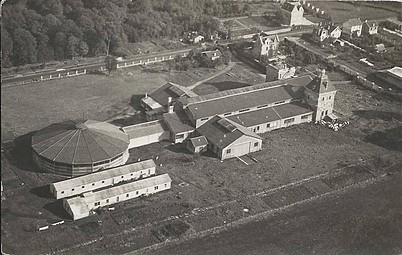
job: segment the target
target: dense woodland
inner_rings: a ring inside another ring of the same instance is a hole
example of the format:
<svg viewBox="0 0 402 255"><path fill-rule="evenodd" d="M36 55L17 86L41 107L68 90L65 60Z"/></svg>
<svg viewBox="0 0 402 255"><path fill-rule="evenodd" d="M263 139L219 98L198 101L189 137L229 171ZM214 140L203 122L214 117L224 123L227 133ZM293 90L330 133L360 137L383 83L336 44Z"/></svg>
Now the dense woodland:
<svg viewBox="0 0 402 255"><path fill-rule="evenodd" d="M78 56L96 56L109 53L120 56L124 50L124 45L129 42L138 42L163 38L177 38L184 32L191 30L196 30L207 36L218 29L219 21L212 16L222 16L241 15L248 10L248 5L225 1L213 0L78 0L8 0L3 7L1 35L2 55L2 67L18 66L31 63L42 63L53 60L71 59Z"/></svg>

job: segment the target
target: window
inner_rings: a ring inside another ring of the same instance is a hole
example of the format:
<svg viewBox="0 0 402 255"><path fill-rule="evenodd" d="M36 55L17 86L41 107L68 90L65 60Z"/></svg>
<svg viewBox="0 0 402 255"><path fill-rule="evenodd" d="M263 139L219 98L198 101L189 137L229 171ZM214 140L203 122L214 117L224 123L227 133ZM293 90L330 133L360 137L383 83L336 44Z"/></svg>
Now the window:
<svg viewBox="0 0 402 255"><path fill-rule="evenodd" d="M148 173L149 176L151 174L151 170L149 168Z"/></svg>
<svg viewBox="0 0 402 255"><path fill-rule="evenodd" d="M165 187L167 187L167 184L164 184Z"/></svg>
<svg viewBox="0 0 402 255"><path fill-rule="evenodd" d="M239 111L240 113L249 111L251 109L244 109Z"/></svg>
<svg viewBox="0 0 402 255"><path fill-rule="evenodd" d="M260 130L260 126L257 126L256 129L257 131Z"/></svg>
<svg viewBox="0 0 402 255"><path fill-rule="evenodd" d="M61 194L64 194L64 191L61 191Z"/></svg>
<svg viewBox="0 0 402 255"><path fill-rule="evenodd" d="M129 196L129 194L126 194L127 199Z"/></svg>
<svg viewBox="0 0 402 255"><path fill-rule="evenodd" d="M139 193L139 191L136 191L136 195L140 194Z"/></svg>
<svg viewBox="0 0 402 255"><path fill-rule="evenodd" d="M262 106L257 106L257 109L263 108L269 106L267 105L260 105Z"/></svg>
<svg viewBox="0 0 402 255"><path fill-rule="evenodd" d="M330 95L328 99L331 99L331 97Z"/></svg>
<svg viewBox="0 0 402 255"><path fill-rule="evenodd" d="M325 113L325 115L328 115L328 110L326 110Z"/></svg>
<svg viewBox="0 0 402 255"><path fill-rule="evenodd" d="M131 176L133 176L133 173L131 173Z"/></svg>
<svg viewBox="0 0 402 255"><path fill-rule="evenodd" d="M284 120L284 123L287 124L294 122L294 118L292 118Z"/></svg>
<svg viewBox="0 0 402 255"><path fill-rule="evenodd" d="M308 115L304 115L300 118L303 119L308 119L311 115L309 113Z"/></svg>
<svg viewBox="0 0 402 255"><path fill-rule="evenodd" d="M224 116L227 116L233 114L231 113L225 113Z"/></svg>
<svg viewBox="0 0 402 255"><path fill-rule="evenodd" d="M210 118L208 117L204 118L202 118L201 121L206 121Z"/></svg>
<svg viewBox="0 0 402 255"><path fill-rule="evenodd" d="M266 126L268 129L270 127L270 123L269 122Z"/></svg>
<svg viewBox="0 0 402 255"><path fill-rule="evenodd" d="M76 189L72 188L71 191L74 191Z"/></svg>
<svg viewBox="0 0 402 255"><path fill-rule="evenodd" d="M322 117L324 115L324 111L322 111L321 114Z"/></svg>
<svg viewBox="0 0 402 255"><path fill-rule="evenodd" d="M280 104L282 104L286 102L284 101L279 101L281 102L276 102L275 105Z"/></svg>
<svg viewBox="0 0 402 255"><path fill-rule="evenodd" d="M92 183L92 186L95 186L95 183Z"/></svg>
<svg viewBox="0 0 402 255"><path fill-rule="evenodd" d="M156 186L155 185L154 190L158 190L158 186Z"/></svg>
<svg viewBox="0 0 402 255"><path fill-rule="evenodd" d="M121 176L122 180L124 177L125 176Z"/></svg>
<svg viewBox="0 0 402 255"><path fill-rule="evenodd" d="M325 98L323 96L322 100L323 102Z"/></svg>
<svg viewBox="0 0 402 255"><path fill-rule="evenodd" d="M258 147L259 143L257 142L255 142L254 145L254 147Z"/></svg>
<svg viewBox="0 0 402 255"><path fill-rule="evenodd" d="M178 134L180 135L176 135L175 138L178 139L184 138L184 134Z"/></svg>
<svg viewBox="0 0 402 255"><path fill-rule="evenodd" d="M86 188L84 187L86 186L82 186L82 189Z"/></svg>
<svg viewBox="0 0 402 255"><path fill-rule="evenodd" d="M230 154L231 153L231 149L227 149L226 152L228 154Z"/></svg>
<svg viewBox="0 0 402 255"><path fill-rule="evenodd" d="M95 206L99 206L100 204L100 202L95 202L94 204Z"/></svg>
<svg viewBox="0 0 402 255"><path fill-rule="evenodd" d="M105 183L105 181L102 181L102 183Z"/></svg>
<svg viewBox="0 0 402 255"><path fill-rule="evenodd" d="M109 199L106 199L106 203L109 203Z"/></svg>

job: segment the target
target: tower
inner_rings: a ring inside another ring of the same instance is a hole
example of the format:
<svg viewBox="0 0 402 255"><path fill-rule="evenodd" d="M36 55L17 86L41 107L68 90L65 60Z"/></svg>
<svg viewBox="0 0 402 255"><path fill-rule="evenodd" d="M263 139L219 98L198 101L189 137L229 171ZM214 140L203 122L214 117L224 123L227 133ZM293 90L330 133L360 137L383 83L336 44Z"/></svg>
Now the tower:
<svg viewBox="0 0 402 255"><path fill-rule="evenodd" d="M331 83L328 78L325 72L325 69L323 69L318 76L317 76L306 86L307 90L307 100L310 105L315 109L315 122L322 120L326 116L333 114L334 101L336 90Z"/></svg>

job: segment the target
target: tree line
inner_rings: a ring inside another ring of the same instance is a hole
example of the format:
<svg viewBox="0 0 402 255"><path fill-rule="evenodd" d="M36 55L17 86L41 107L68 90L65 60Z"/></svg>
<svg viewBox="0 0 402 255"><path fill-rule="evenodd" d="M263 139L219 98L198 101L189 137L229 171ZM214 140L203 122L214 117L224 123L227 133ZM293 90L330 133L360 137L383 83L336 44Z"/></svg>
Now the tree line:
<svg viewBox="0 0 402 255"><path fill-rule="evenodd" d="M65 0L16 0L4 2L3 8L1 33L2 57L2 67L9 67L35 63L43 63L54 60L74 59L75 57L96 56L109 53L121 57L125 52L125 45L130 42L138 42L166 38L177 38L183 33L191 30L195 30L204 35L209 36L219 29L219 21L212 17L242 15L249 10L249 6L244 4L220 0Z"/></svg>

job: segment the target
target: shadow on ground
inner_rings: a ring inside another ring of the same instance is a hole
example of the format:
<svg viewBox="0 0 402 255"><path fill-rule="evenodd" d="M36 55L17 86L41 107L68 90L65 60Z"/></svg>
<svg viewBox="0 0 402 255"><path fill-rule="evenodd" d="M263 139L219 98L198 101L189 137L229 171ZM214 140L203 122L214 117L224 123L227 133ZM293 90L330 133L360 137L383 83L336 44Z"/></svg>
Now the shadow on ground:
<svg viewBox="0 0 402 255"><path fill-rule="evenodd" d="M229 81L226 81L222 82L217 82L209 83L209 84L214 86L215 87L220 91L222 91L227 90L240 88L250 86L250 84L238 82Z"/></svg>
<svg viewBox="0 0 402 255"><path fill-rule="evenodd" d="M14 140L14 146L6 156L10 163L20 169L28 172L43 173L44 171L39 169L33 161L32 157L31 142L32 137L36 132L30 132L30 133L23 135L19 137Z"/></svg>
<svg viewBox="0 0 402 255"><path fill-rule="evenodd" d="M137 111L141 111L144 109L141 106L141 99L145 97L145 95L143 94L134 94L133 96L132 94L129 105L134 109Z"/></svg>
<svg viewBox="0 0 402 255"><path fill-rule="evenodd" d="M56 200L56 201L46 204L43 208L45 209L54 215L62 219L66 220L70 220L71 218L71 217L66 211L63 207L63 200Z"/></svg>
<svg viewBox="0 0 402 255"><path fill-rule="evenodd" d="M144 113L139 113L132 116L124 118L118 119L111 121L111 124L113 124L117 126L124 127L126 126L138 124L146 122L146 118Z"/></svg>
<svg viewBox="0 0 402 255"><path fill-rule="evenodd" d="M389 112L380 111L366 110L357 110L359 111L354 111L352 112L358 116L368 119L380 119L384 121L390 121L393 119L395 119L399 121L402 121L402 115L401 113Z"/></svg>
<svg viewBox="0 0 402 255"><path fill-rule="evenodd" d="M389 150L398 151L402 151L402 126L386 130L383 132L373 132L375 133L369 135L364 138L364 141L367 142L374 144Z"/></svg>
<svg viewBox="0 0 402 255"><path fill-rule="evenodd" d="M31 189L30 192L31 193L39 197L44 198L53 198L52 194L50 192L50 185L44 185L42 186L36 187Z"/></svg>

